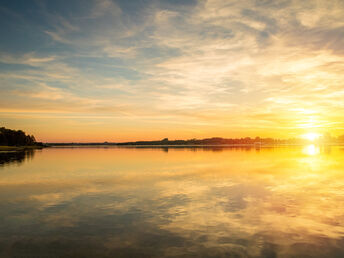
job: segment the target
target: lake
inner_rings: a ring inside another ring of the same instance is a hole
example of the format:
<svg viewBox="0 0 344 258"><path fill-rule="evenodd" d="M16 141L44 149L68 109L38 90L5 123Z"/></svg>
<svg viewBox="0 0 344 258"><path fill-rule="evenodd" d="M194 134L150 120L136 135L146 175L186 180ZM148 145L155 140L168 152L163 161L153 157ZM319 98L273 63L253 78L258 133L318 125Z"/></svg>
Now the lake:
<svg viewBox="0 0 344 258"><path fill-rule="evenodd" d="M311 145L303 147L246 148L67 148L48 148L41 150L17 153L0 153L0 257L344 257L344 149L340 147L319 147Z"/></svg>

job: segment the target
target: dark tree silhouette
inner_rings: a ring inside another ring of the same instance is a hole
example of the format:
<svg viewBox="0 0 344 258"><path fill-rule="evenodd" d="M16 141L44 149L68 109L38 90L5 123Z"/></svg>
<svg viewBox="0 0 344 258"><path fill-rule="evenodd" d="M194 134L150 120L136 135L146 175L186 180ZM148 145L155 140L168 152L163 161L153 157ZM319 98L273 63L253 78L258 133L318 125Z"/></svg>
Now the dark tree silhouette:
<svg viewBox="0 0 344 258"><path fill-rule="evenodd" d="M29 146L37 144L37 143L34 136L32 135L27 135L21 130L16 130L6 129L5 127L1 127L0 130L0 145L7 146Z"/></svg>

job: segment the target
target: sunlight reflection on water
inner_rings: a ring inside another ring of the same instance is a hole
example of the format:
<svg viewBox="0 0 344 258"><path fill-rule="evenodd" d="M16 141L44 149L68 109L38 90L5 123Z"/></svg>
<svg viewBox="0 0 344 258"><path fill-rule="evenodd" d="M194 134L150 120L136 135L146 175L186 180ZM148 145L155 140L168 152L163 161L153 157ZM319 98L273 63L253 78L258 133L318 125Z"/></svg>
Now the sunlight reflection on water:
<svg viewBox="0 0 344 258"><path fill-rule="evenodd" d="M316 155L320 153L320 149L319 146L315 146L314 144L312 144L305 146L303 149L303 153L307 154L308 155L312 155L310 156Z"/></svg>
<svg viewBox="0 0 344 258"><path fill-rule="evenodd" d="M222 257L344 257L344 151L338 147L319 147L312 145L304 147L245 149L198 148L140 149L118 148L46 149L35 154L34 158L20 164L12 163L0 168L0 257L11 257L23 255L38 257L179 257L183 256Z"/></svg>

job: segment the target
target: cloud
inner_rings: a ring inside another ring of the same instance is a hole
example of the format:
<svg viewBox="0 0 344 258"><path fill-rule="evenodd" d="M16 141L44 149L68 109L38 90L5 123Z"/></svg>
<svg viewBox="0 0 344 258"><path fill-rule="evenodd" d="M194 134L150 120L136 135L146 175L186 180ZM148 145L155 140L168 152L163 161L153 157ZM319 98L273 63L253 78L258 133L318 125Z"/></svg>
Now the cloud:
<svg viewBox="0 0 344 258"><path fill-rule="evenodd" d="M342 95L343 25L342 19L344 8L342 1L236 1L226 2L214 0L185 3L161 2L152 1L134 4L106 0L88 2L72 15L67 9L57 6L53 13L47 4L37 8L37 12L45 19L42 25L33 28L49 39L29 53L19 54L14 51L1 51L3 65L18 64L30 66L17 71L1 71L0 77L3 82L2 91L7 93L10 87L14 89L26 87L27 96L37 103L50 96L52 102L60 100L71 103L79 98L96 100L97 105L90 105L85 113L101 111L109 115L119 116L116 106L125 106L130 112L120 114L124 117L129 113L140 120L147 116L156 119L160 117L176 117L176 121L194 120L194 124L205 124L225 128L221 121L231 121L232 130L251 130L252 124L262 125L267 130L276 131L279 123L288 128L298 128L293 121L296 113L300 120L307 121L309 113L316 113L325 126L333 123L329 114L342 112L344 107L340 100ZM259 114L275 114L269 119L259 120ZM35 89L44 83L50 90L35 91ZM33 20L19 11L21 17ZM49 103L41 102L42 106L49 108ZM18 101L14 106L23 109ZM296 110L309 110L301 114ZM210 129L203 127L204 132ZM70 109L68 104L64 109Z"/></svg>

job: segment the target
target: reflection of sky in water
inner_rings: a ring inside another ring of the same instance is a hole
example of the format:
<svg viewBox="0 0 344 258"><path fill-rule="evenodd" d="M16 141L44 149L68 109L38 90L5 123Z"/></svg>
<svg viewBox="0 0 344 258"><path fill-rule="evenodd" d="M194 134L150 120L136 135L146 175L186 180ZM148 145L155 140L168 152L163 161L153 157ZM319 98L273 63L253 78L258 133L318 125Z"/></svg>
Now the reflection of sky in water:
<svg viewBox="0 0 344 258"><path fill-rule="evenodd" d="M321 148L314 146L305 148L243 149L225 149L216 151L179 149L170 149L166 151L159 149L133 149L119 148L46 149L35 154L33 159L18 166L8 165L0 169L0 257L7 257L25 255L52 257L157 257L165 256L242 257L344 257L344 162L342 158L344 151L337 147Z"/></svg>

